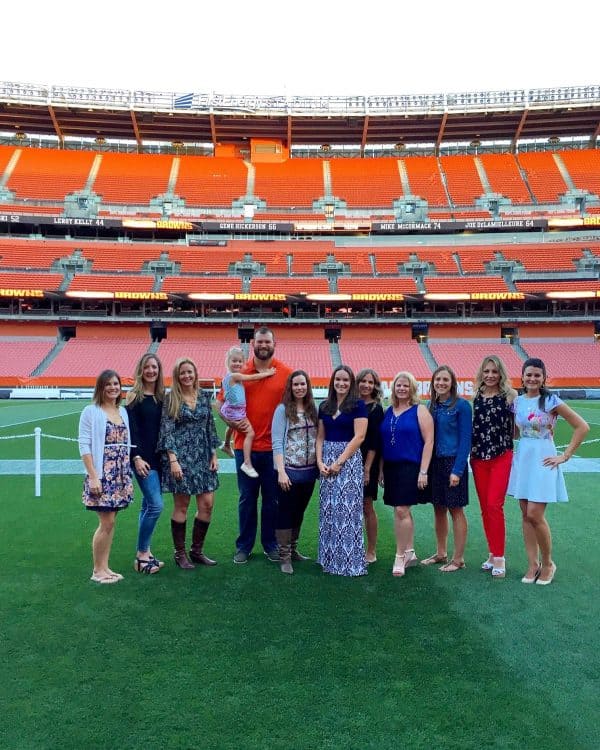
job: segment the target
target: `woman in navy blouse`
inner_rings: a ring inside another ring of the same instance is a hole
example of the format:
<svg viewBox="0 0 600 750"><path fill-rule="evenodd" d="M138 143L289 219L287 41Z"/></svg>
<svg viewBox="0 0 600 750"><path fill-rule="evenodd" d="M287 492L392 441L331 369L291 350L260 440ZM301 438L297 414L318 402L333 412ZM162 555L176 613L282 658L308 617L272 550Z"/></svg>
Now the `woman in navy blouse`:
<svg viewBox="0 0 600 750"><path fill-rule="evenodd" d="M431 392L429 408L434 421L434 448L431 469L431 479L437 549L435 554L421 562L426 565L444 563L440 569L443 572L455 572L465 567L464 555L467 533L467 522L463 509L468 503L468 477L467 462L471 447L472 420L471 407L465 399L458 397L458 383L453 371L448 365L441 365L434 371L431 381ZM454 553L449 562L447 552L448 532L448 512L452 520L454 540Z"/></svg>
<svg viewBox="0 0 600 750"><path fill-rule="evenodd" d="M330 380L328 395L319 408L319 420L316 447L317 464L321 477L320 490L319 543L318 562L326 573L348 576L359 576L367 573L362 527L363 519L363 496L364 474L360 447L365 437L367 428L367 412L365 404L359 399L355 377L349 366L341 365L334 370Z"/></svg>

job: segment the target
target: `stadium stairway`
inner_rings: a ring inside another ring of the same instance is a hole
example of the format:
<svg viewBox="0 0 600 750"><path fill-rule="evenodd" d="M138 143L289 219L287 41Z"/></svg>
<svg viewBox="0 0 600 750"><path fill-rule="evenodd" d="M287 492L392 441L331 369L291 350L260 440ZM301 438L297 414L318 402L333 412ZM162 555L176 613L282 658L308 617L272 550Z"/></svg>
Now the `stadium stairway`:
<svg viewBox="0 0 600 750"><path fill-rule="evenodd" d="M440 157L436 157L436 161L444 190L448 204L452 208L456 207L455 206L452 200L448 187L447 181L447 177L442 164Z"/></svg>
<svg viewBox="0 0 600 750"><path fill-rule="evenodd" d="M332 185L331 172L330 165L328 160L323 160L323 173L324 195L324 199L332 199L333 195L332 190Z"/></svg>
<svg viewBox="0 0 600 750"><path fill-rule="evenodd" d="M566 166L562 160L560 154L553 154L553 158L560 173L563 179L567 185L569 190L575 190L576 187L568 171Z"/></svg>
<svg viewBox="0 0 600 750"><path fill-rule="evenodd" d="M519 173L527 189L532 204L535 205L539 203L529 183L526 170L524 169L519 160L518 155L515 155L515 159Z"/></svg>
<svg viewBox="0 0 600 750"><path fill-rule="evenodd" d="M476 169L485 192L486 193L492 193L494 192L491 188L488 177L483 164L478 157L474 157L474 161Z"/></svg>
<svg viewBox="0 0 600 750"><path fill-rule="evenodd" d="M172 164L166 191L167 195L174 195L175 191L175 186L177 182L181 161L179 157L174 157Z"/></svg>
<svg viewBox="0 0 600 750"><path fill-rule="evenodd" d="M403 192L405 196L412 195L409 178L405 163L402 159L399 159L397 163Z"/></svg>
<svg viewBox="0 0 600 750"><path fill-rule="evenodd" d="M31 377L36 377L41 375L64 348L67 344L67 340L59 337L56 343L50 351L31 373Z"/></svg>
<svg viewBox="0 0 600 750"><path fill-rule="evenodd" d="M427 342L419 342L418 345L423 357L427 363L430 368L432 373L438 368L438 364L433 355L431 351Z"/></svg>
<svg viewBox="0 0 600 750"><path fill-rule="evenodd" d="M21 153L21 149L15 149L15 151L10 158L4 172L0 177L0 189L5 188L16 166L19 159Z"/></svg>
<svg viewBox="0 0 600 750"><path fill-rule="evenodd" d="M342 364L343 364L340 350L338 342L330 342L329 346L332 365L332 369L334 369Z"/></svg>
<svg viewBox="0 0 600 750"><path fill-rule="evenodd" d="M94 183L102 162L102 155L98 154L94 159L87 179L85 184L84 191L92 191Z"/></svg>
<svg viewBox="0 0 600 750"><path fill-rule="evenodd" d="M513 338L510 343L512 348L521 359L523 361L529 358L529 356L518 340Z"/></svg>
<svg viewBox="0 0 600 750"><path fill-rule="evenodd" d="M251 162L244 160L244 163L247 169L246 195L249 199L254 197L255 181L255 177L256 171L254 166Z"/></svg>

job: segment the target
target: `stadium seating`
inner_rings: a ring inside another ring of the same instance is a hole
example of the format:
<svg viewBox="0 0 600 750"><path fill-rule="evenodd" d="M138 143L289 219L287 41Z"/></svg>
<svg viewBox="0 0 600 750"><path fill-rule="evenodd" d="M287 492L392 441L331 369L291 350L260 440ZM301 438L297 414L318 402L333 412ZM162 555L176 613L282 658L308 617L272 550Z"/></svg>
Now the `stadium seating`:
<svg viewBox="0 0 600 750"><path fill-rule="evenodd" d="M411 329L408 325L400 328L396 327L376 326L344 327L339 344L342 360L356 372L364 367L372 367L385 380L391 380L399 370L408 370L420 379L428 379L431 375L431 371L417 343L411 339Z"/></svg>
<svg viewBox="0 0 600 750"><path fill-rule="evenodd" d="M427 157L419 157L407 158L402 160L405 166L412 195L418 196L428 201L429 205L433 207L448 207L448 200L439 170L437 159L434 157L425 156Z"/></svg>
<svg viewBox="0 0 600 750"><path fill-rule="evenodd" d="M179 170L175 187L175 193L186 200L187 206L227 207L233 202L246 194L248 172L245 163L240 159L220 157L202 157L186 156L179 159Z"/></svg>
<svg viewBox="0 0 600 750"><path fill-rule="evenodd" d="M64 151L45 149L24 148L18 150L18 160L7 182L7 187L14 192L17 198L24 199L63 201L67 194L81 190L85 187L95 156L93 152L79 151Z"/></svg>
<svg viewBox="0 0 600 750"><path fill-rule="evenodd" d="M582 190L586 190L595 195L600 197L600 153L598 150L586 149L561 152L560 156L568 171L576 188Z"/></svg>
<svg viewBox="0 0 600 750"><path fill-rule="evenodd" d="M484 192L483 187L472 156L458 156L441 157L440 161L445 174L448 191L455 206L471 206Z"/></svg>
<svg viewBox="0 0 600 750"><path fill-rule="evenodd" d="M345 201L348 207L357 208L379 206L377 207L391 206L394 201L401 197L403 193L397 159L389 158L379 158L377 159L333 159L329 160L333 195Z"/></svg>
<svg viewBox="0 0 600 750"><path fill-rule="evenodd" d="M540 203L558 203L560 195L566 193L567 187L551 153L543 152L524 152L517 157L521 166L526 173L528 183L536 200Z"/></svg>
<svg viewBox="0 0 600 750"><path fill-rule="evenodd" d="M283 163L279 164L259 163L255 165L255 174L254 193L257 198L265 200L269 209L276 207L311 207L314 201L323 197L325 193L323 171L323 159L291 159Z"/></svg>
<svg viewBox="0 0 600 750"><path fill-rule="evenodd" d="M483 166L491 188L492 192L510 199L513 204L530 204L532 200L526 185L522 178L518 165L513 154L483 154L478 157Z"/></svg>
<svg viewBox="0 0 600 750"><path fill-rule="evenodd" d="M93 189L102 199L104 203L123 204L149 204L151 199L167 191L170 173L174 157L166 155L126 154L104 153L96 178L93 185Z"/></svg>

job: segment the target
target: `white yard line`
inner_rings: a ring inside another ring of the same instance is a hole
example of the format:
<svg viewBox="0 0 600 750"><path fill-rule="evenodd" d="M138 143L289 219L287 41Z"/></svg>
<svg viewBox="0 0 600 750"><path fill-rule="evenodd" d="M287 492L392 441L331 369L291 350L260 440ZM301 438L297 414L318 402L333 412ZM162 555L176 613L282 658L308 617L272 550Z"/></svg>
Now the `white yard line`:
<svg viewBox="0 0 600 750"><path fill-rule="evenodd" d="M80 414L82 410L72 411L73 412L63 413L46 417L37 417L33 419L25 420L13 423L2 425L4 424L0 424L0 429L8 428L36 422L40 422L72 415L75 414Z"/></svg>

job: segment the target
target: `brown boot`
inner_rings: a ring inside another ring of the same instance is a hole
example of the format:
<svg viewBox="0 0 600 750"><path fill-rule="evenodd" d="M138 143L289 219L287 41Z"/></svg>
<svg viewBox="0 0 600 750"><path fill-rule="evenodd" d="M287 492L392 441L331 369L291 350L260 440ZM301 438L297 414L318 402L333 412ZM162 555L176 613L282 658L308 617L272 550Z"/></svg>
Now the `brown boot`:
<svg viewBox="0 0 600 750"><path fill-rule="evenodd" d="M292 529L277 529L275 533L278 544L280 566L281 572L288 574L293 574L293 568L291 562L291 541Z"/></svg>
<svg viewBox="0 0 600 750"><path fill-rule="evenodd" d="M189 554L192 561L199 564L209 566L213 566L217 564L216 561L209 558L203 553L203 546L207 531L209 526L209 522L203 521L195 517L194 522L192 542Z"/></svg>
<svg viewBox="0 0 600 750"><path fill-rule="evenodd" d="M291 557L292 561L306 561L312 559L304 555L299 552L297 548L300 530L300 528L298 527L291 530Z"/></svg>
<svg viewBox="0 0 600 750"><path fill-rule="evenodd" d="M171 528L175 549L174 558L177 566L183 569L194 569L195 567L188 558L185 550L186 522L178 522L172 519L171 520Z"/></svg>

